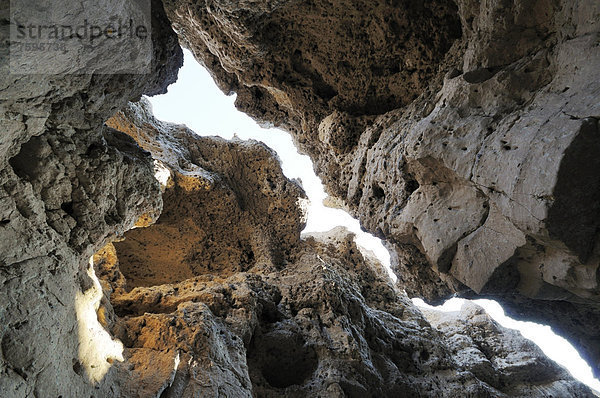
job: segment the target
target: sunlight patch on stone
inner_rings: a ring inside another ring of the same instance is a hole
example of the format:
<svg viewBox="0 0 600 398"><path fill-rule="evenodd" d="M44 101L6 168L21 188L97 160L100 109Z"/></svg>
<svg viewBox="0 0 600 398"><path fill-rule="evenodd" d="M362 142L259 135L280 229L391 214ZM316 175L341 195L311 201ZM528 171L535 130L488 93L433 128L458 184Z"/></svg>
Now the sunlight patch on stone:
<svg viewBox="0 0 600 398"><path fill-rule="evenodd" d="M93 260L90 258L90 265L87 272L93 282L93 286L85 292L77 292L75 303L76 312L78 323L79 345L79 359L86 372L90 382L95 383L101 381L111 366L113 360L123 361L123 346L121 342L117 340L113 340L110 335L101 325L98 320L97 314L102 296L102 289L93 269Z"/></svg>
<svg viewBox="0 0 600 398"><path fill-rule="evenodd" d="M176 357L174 359L174 371L176 371L179 366L180 362L180 353L178 352Z"/></svg>
<svg viewBox="0 0 600 398"><path fill-rule="evenodd" d="M171 173L169 169L162 164L162 162L155 160L154 163L155 174L154 175L155 179L159 182L161 189L162 190L163 190L167 187L169 180L171 177Z"/></svg>

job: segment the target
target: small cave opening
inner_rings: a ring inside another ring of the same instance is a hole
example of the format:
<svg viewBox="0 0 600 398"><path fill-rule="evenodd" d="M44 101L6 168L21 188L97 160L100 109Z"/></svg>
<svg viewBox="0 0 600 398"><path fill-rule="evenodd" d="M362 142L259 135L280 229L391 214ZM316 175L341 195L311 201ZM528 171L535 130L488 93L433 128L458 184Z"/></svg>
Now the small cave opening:
<svg viewBox="0 0 600 398"><path fill-rule="evenodd" d="M379 185L375 184L373 184L372 189L373 195L375 199L384 199L385 197L385 192Z"/></svg>
<svg viewBox="0 0 600 398"><path fill-rule="evenodd" d="M253 385L265 388L271 387L279 389L283 389L295 385L302 385L314 372L318 366L318 358L315 349L307 344L299 333L284 329L274 329L263 334L260 332L253 337L247 352L247 359L250 375ZM268 386L263 385L266 381Z"/></svg>
<svg viewBox="0 0 600 398"><path fill-rule="evenodd" d="M38 173L39 175L38 167L40 167L40 160L37 155L41 152L44 145L43 139L39 137L32 137L30 140L22 144L21 148L18 154L9 159L9 163L16 175L28 181L33 180Z"/></svg>

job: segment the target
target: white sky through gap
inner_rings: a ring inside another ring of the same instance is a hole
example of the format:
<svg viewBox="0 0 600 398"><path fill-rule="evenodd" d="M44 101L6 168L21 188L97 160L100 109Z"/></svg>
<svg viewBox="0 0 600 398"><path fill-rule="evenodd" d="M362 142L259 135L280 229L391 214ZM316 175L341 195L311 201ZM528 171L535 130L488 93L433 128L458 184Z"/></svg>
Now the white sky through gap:
<svg viewBox="0 0 600 398"><path fill-rule="evenodd" d="M265 143L277 152L282 162L282 168L287 178L300 178L303 186L311 202L308 212L308 221L305 232L327 231L339 225L343 225L356 234L356 240L359 245L373 252L389 270L389 254L378 239L361 231L358 221L342 210L327 208L321 204L326 195L321 182L315 174L310 159L298 153L288 133L277 129L263 129L254 120L237 110L234 105L235 96L226 97L218 88L206 70L196 62L189 51L184 50L184 65L180 70L177 82L169 87L167 94L149 98L155 115L159 120L186 125L196 133L205 136L216 135L229 139L236 135L242 139L255 139ZM591 369L566 340L552 333L549 327L529 322L519 322L505 316L499 304L490 300L474 300L477 304L483 307L497 322L506 327L519 330L526 337L534 341L550 358L564 366L577 378L600 392L600 381L593 378ZM446 311L455 311L460 309L463 299L451 299L442 307L434 307ZM422 300L414 299L416 305L427 306Z"/></svg>

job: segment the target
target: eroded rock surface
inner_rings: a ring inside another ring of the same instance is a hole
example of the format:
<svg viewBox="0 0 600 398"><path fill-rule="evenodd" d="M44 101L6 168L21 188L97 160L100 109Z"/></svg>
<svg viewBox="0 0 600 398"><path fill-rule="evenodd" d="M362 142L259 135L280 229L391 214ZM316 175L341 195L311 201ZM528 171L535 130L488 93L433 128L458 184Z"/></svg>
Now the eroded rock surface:
<svg viewBox="0 0 600 398"><path fill-rule="evenodd" d="M455 328L462 328L465 318L438 327L443 333L432 327L410 300L389 282L384 269L375 259L363 256L344 229L315 237L308 237L298 245L284 270L268 272L240 272L233 276L215 274L191 278L181 283L135 288L127 294L112 293L115 313L123 315L113 323L112 330L124 343L129 361L134 364L127 377L131 380L133 396L254 396L258 397L295 396L387 396L391 397L516 396L592 396L591 392L573 380L567 372L545 357L538 348L517 333L505 331L484 315L472 329L460 330L465 341L459 348L447 343L446 333L453 336ZM110 268L99 256L97 264L101 273ZM152 391L136 388L141 384L154 386ZM174 376L168 371L178 364ZM167 358L164 366L157 366L163 358Z"/></svg>
<svg viewBox="0 0 600 398"><path fill-rule="evenodd" d="M334 202L350 210L366 229L387 241L400 284L410 294L436 303L455 293L467 296L492 296L517 315L547 323L575 343L599 374L600 370L600 337L597 326L600 320L598 269L600 258L600 138L599 129L600 11L597 2L530 0L489 2L461 1L394 2L303 2L269 1L257 6L246 2L166 1L165 8L183 42L209 70L225 92L237 91L237 107L264 123L280 125L291 131L301 149L310 155Z"/></svg>
<svg viewBox="0 0 600 398"><path fill-rule="evenodd" d="M160 212L162 201L158 184L154 178L152 159L127 135L102 125L106 119L129 101L144 95L165 92L166 86L174 81L182 59L181 49L159 2L154 2L152 52L150 74L17 75L9 72L8 3L3 1L0 28L0 259L0 394L4 397L27 397L90 396L101 392L105 397L119 392L110 373L95 387L89 381L79 355L82 344L76 312L76 298L80 292L89 290L92 284L85 271L91 255L108 242L132 227L143 214L156 218ZM91 51L74 54L73 65L90 65L96 56L119 62L119 48L108 45L100 48L101 53ZM66 3L55 4L55 11L78 17L76 10ZM44 52L33 51L31 61L42 66L48 61Z"/></svg>
<svg viewBox="0 0 600 398"><path fill-rule="evenodd" d="M516 385L508 388L510 396L526 396L532 392L527 389L522 390L521 383L531 383L537 386L533 393L537 396L567 396L571 394L569 385L558 381L550 386L546 385L545 380L557 378L566 370L557 368L553 362L542 355L539 348L529 340L524 339L519 332L501 327L487 315L482 308L472 303L464 304L459 312L443 312L432 310L421 310L432 327L441 333L453 356L459 365L471 372L479 378L494 387Z"/></svg>
<svg viewBox="0 0 600 398"><path fill-rule="evenodd" d="M154 155L158 170L168 170L168 178L163 181L163 212L155 224L125 232L123 241L111 243L94 256L94 266L107 294L100 315L104 325L125 344L125 362L115 364L122 388L132 396L250 396L263 397L290 396L402 396L537 396L541 393L558 396L592 396L590 392L518 334L505 331L482 314L471 329L460 330L469 343L463 350L482 350L482 339L489 343L488 361L492 364L488 374L480 373L481 357L468 357L445 340L463 320L433 327L407 297L389 279L382 265L370 254L361 252L346 229L299 237L304 224L301 199L305 196L299 185L283 176L277 157L261 143L235 140L230 142L214 137L198 137L185 127L159 122L153 118L145 100L121 111L107 123L128 133ZM210 217L225 210L236 222L227 228ZM252 263L238 249L247 246L254 254ZM197 237L227 234L223 239L196 241ZM537 365L545 365L535 380L527 378ZM251 212L239 204L250 203L261 212ZM237 234L237 226L245 226L253 233ZM213 253L229 254L222 262ZM194 256L179 254L194 249ZM483 339L482 327L490 335ZM165 257L168 251L177 261ZM246 240L257 234L261 239Z"/></svg>
<svg viewBox="0 0 600 398"><path fill-rule="evenodd" d="M433 1L420 2L273 2L185 1L152 1L152 60L149 73L124 75L102 73L17 75L9 72L7 7L2 7L0 36L0 322L0 392L6 397L355 396L592 396L590 391L517 334L501 328L475 308L458 315L422 314L401 290L436 301L452 293L496 295L524 316L553 323L593 359L598 359L598 109L598 7L591 1L526 0L510 2ZM197 137L188 129L155 121L145 103L129 104L143 94L161 94L174 79L182 57L171 22L180 39L208 67L224 92L238 92L237 105L261 122L289 128L300 147L311 155L334 201L357 215L366 228L387 240L400 282L393 287L377 260L360 251L345 230L301 238L304 193L298 184L285 178L273 152L260 143ZM76 53L73 65L118 64L123 51L109 43L95 51ZM58 3L54 11L77 17L78 8ZM43 52L32 52L31 64L48 62ZM91 256L100 283L87 276ZM100 337L124 352L105 352ZM125 3L98 4L120 10Z"/></svg>
<svg viewBox="0 0 600 398"><path fill-rule="evenodd" d="M216 137L199 137L183 126L161 123L153 118L148 102L142 101L115 115L107 124L130 134L145 149L153 154L157 168L166 178L163 197L164 206L160 218L153 226L128 232L124 241L114 243L118 252L127 252L127 258L120 256L120 267L132 287L178 282L191 277L215 272L223 274L245 271L256 265L270 263L282 267L291 249L295 245L304 226L298 202L307 198L298 184L288 180L282 175L278 158L265 144L251 141L229 141ZM151 270L143 266L148 256L156 257L156 269Z"/></svg>

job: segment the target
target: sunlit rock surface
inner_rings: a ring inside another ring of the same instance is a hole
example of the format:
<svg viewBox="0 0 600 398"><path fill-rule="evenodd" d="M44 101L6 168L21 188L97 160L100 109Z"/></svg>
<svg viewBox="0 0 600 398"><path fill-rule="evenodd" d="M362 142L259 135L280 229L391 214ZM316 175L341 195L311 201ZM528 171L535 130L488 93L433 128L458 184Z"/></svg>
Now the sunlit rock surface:
<svg viewBox="0 0 600 398"><path fill-rule="evenodd" d="M279 125L290 130L301 149L310 155L330 195L356 216L367 230L386 240L401 287L410 294L436 303L456 293L468 297L491 297L501 302L512 315L549 324L574 343L599 374L600 368L600 290L598 283L600 232L600 77L600 8L595 0L564 1L532 0L482 2L465 0L412 2L268 1L259 3L220 1L165 1L165 9L182 41L209 70L225 92L238 92L237 107L263 123Z"/></svg>
<svg viewBox="0 0 600 398"><path fill-rule="evenodd" d="M155 224L125 232L123 240L108 245L94 256L94 267L105 289L104 324L123 343L125 362L116 364L121 385L134 396L178 397L183 396L431 396L537 396L540 391L557 396L591 396L591 392L516 332L507 332L482 315L471 329L461 331L471 343L462 350L483 350L481 327L490 334L484 339L489 345L488 360L494 363L490 374L480 374L481 357L467 357L448 342L445 333L452 334L463 320L434 328L406 296L389 279L382 265L371 255L363 255L346 229L340 228L322 234L299 236L304 223L302 208L303 191L296 183L285 178L275 155L262 144L251 141L227 141L214 137L197 137L187 128L157 121L152 117L147 101L130 105L107 122L133 136L171 174L163 186L163 212ZM221 214L226 208L233 225L226 227L212 214ZM533 369L542 363L545 371L532 376ZM195 240L199 237L223 236L219 239ZM235 231L245 226L249 232L243 235ZM250 211L244 203L262 211ZM215 253L228 254L223 261Z"/></svg>
<svg viewBox="0 0 600 398"><path fill-rule="evenodd" d="M304 225L304 215L298 203L307 198L297 182L286 180L282 173L280 163L274 152L261 142L235 140L228 141L218 137L199 137L184 126L172 125L155 120L146 100L128 107L106 123L131 135L143 148L152 153L158 168L167 169L170 175L163 186L163 211L157 222L152 227L135 229L127 233L123 242L114 242L120 259L120 268L127 279L129 287L154 285L179 281L199 275L217 273L224 275L247 270L256 265L272 264L282 268L291 249L296 245ZM152 269L146 260L150 257L155 258Z"/></svg>

